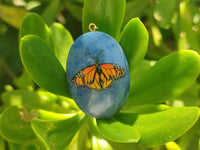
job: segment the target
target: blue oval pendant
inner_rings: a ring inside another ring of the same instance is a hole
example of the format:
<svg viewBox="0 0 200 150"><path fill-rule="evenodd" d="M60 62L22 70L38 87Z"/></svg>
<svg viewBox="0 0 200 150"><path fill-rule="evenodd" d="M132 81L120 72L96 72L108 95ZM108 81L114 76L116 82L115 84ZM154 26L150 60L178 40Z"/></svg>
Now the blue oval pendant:
<svg viewBox="0 0 200 150"><path fill-rule="evenodd" d="M70 50L68 55L67 64L67 80L72 96L79 108L83 111L88 115L97 118L106 118L110 117L116 113L121 109L125 102L128 95L129 88L130 82L130 77L128 65L126 58L122 49L116 40L107 34L102 32L96 31L94 32L89 32L82 35L75 41Z"/></svg>

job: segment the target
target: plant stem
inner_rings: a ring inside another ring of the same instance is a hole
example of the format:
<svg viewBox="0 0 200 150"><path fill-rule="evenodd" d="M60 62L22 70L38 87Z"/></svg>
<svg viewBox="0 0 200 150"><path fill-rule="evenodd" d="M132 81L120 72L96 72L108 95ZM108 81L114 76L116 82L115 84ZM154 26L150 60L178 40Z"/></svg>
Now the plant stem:
<svg viewBox="0 0 200 150"><path fill-rule="evenodd" d="M10 68L3 59L0 59L0 67L8 76L9 77L13 80L15 77L16 79L16 76Z"/></svg>

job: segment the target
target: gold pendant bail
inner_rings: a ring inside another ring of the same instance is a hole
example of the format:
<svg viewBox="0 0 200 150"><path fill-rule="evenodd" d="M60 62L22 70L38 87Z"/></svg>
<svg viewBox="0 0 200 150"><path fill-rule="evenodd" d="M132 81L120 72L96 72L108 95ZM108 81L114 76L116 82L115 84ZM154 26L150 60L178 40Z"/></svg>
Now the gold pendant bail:
<svg viewBox="0 0 200 150"><path fill-rule="evenodd" d="M90 23L89 25L89 29L90 31L94 31L98 30L98 28L94 23Z"/></svg>

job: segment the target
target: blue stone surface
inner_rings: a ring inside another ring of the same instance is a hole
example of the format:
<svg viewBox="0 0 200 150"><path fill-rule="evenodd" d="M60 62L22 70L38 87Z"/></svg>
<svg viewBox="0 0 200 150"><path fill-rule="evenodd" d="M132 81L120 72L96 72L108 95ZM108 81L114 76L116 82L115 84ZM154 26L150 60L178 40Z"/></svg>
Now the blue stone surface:
<svg viewBox="0 0 200 150"><path fill-rule="evenodd" d="M130 77L128 64L124 53L121 47L116 40L107 34L97 31L92 31L94 32L89 32L82 35L75 41L70 50L68 55L67 64L67 80L72 96L79 108L83 111L88 115L97 118L106 118L110 117L115 114L121 109L125 102L128 95L129 88L130 82ZM73 77L79 72L88 66L95 65L95 58L101 64L113 64L118 65L124 69L125 75L111 83L111 85L107 88L99 90L87 87L88 86L75 86L72 82Z"/></svg>

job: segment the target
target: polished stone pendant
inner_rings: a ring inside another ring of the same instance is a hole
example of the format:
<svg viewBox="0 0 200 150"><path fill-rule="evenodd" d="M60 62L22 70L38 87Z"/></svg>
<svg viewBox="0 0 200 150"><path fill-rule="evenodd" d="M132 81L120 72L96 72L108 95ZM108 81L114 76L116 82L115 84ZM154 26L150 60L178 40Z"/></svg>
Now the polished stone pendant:
<svg viewBox="0 0 200 150"><path fill-rule="evenodd" d="M121 47L116 40L107 34L102 32L96 31L92 31L94 32L89 32L82 35L75 41L70 50L68 55L67 64L67 81L73 98L80 109L88 115L97 118L106 118L110 117L115 114L121 109L125 102L127 98L129 89L130 81L130 77L128 64L124 53Z"/></svg>

